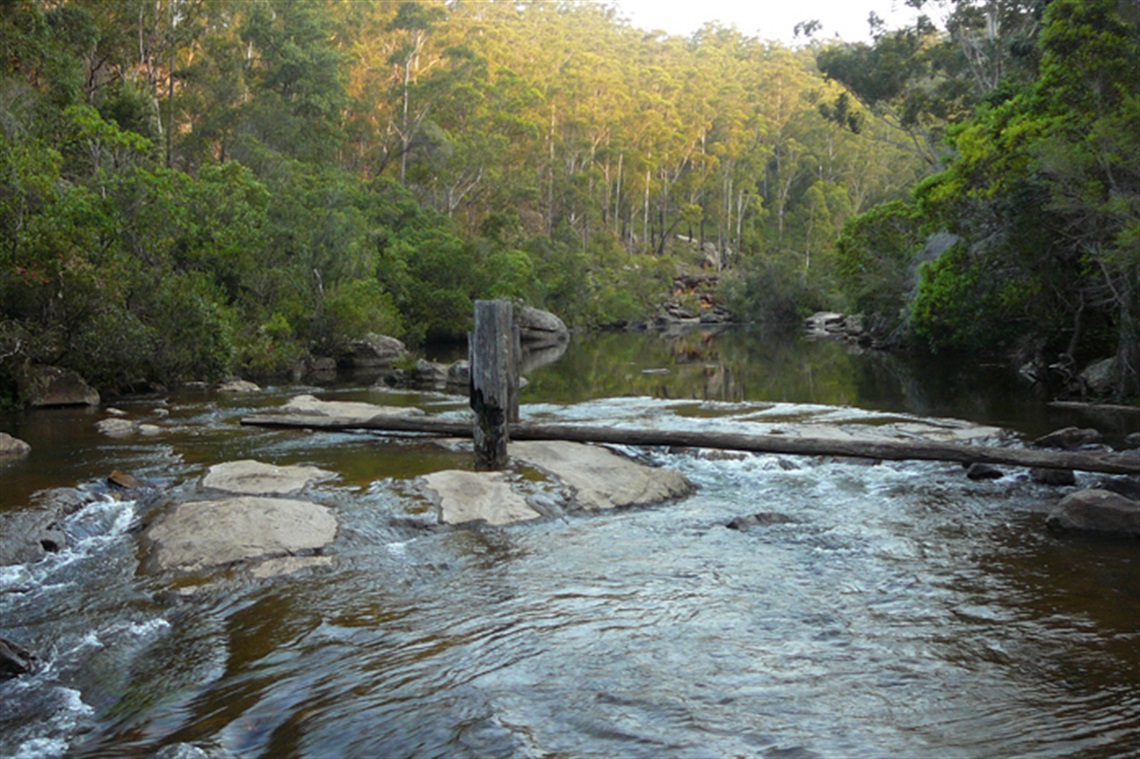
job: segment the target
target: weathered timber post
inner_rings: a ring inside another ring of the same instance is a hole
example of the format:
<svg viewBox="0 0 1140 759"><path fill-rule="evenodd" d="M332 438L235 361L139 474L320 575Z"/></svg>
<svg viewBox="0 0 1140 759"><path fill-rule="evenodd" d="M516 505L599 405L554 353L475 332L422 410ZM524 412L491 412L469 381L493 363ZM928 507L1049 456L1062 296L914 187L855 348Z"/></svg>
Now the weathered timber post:
<svg viewBox="0 0 1140 759"><path fill-rule="evenodd" d="M475 301L474 330L469 342L469 360L471 383L470 405L475 412L474 435L475 464L477 469L502 469L508 462L509 420L518 418L518 366L515 345L512 304L508 300Z"/></svg>

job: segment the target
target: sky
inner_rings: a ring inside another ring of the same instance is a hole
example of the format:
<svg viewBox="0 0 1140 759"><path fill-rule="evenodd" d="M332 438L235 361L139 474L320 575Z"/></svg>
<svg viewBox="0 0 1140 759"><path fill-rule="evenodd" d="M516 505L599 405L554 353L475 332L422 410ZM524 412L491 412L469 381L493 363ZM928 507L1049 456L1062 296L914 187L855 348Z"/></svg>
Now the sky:
<svg viewBox="0 0 1140 759"><path fill-rule="evenodd" d="M815 39L830 39L837 35L847 41L869 41L867 18L872 10L885 20L888 29L900 26L913 18L913 11L901 0L613 0L621 17L628 18L634 26L652 30L660 29L674 35L689 36L706 22L716 20L725 25L734 25L744 34L766 40L778 40L790 45L795 43L793 32L795 25L802 21L816 19L824 25L815 35Z"/></svg>

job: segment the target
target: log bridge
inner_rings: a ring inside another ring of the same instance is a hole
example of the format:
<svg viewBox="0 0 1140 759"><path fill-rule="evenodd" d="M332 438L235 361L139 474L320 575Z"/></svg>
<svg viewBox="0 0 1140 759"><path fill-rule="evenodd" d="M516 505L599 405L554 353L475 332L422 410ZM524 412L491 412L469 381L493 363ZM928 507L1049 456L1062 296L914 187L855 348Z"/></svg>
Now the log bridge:
<svg viewBox="0 0 1140 759"><path fill-rule="evenodd" d="M510 301L477 301L475 305L475 331L469 336L473 421L463 422L429 417L383 414L363 420L309 415L262 414L243 418L241 424L268 427L284 427L335 430L368 430L473 438L477 469L500 469L506 466L508 440L553 440L624 445L704 448L797 455L849 457L882 460L932 460L1130 475L1140 475L1140 456L1133 454L1039 450L920 441L894 441L763 435L717 431L668 430L561 424L519 423L518 400L519 336L514 326Z"/></svg>

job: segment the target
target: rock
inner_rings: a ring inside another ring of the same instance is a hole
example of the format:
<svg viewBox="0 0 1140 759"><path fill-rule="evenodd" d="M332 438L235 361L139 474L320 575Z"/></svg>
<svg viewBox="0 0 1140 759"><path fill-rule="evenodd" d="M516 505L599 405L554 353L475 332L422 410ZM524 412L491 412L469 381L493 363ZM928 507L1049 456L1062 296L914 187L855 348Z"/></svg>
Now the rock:
<svg viewBox="0 0 1140 759"><path fill-rule="evenodd" d="M1140 432L1134 432L1126 436L1124 442L1126 447L1130 449L1140 449Z"/></svg>
<svg viewBox="0 0 1140 759"><path fill-rule="evenodd" d="M348 363L355 368L388 368L407 355L407 350L404 344L397 339L387 336L370 333L362 339L352 342Z"/></svg>
<svg viewBox="0 0 1140 759"><path fill-rule="evenodd" d="M216 390L222 393L233 393L235 394L260 392L261 388L255 383L237 378L232 378L217 385Z"/></svg>
<svg viewBox="0 0 1140 759"><path fill-rule="evenodd" d="M517 441L509 443L509 455L549 473L574 490L574 506L587 510L598 510L632 506L647 505L685 496L693 492L694 486L685 477L675 470L651 467L636 463L603 447L563 441Z"/></svg>
<svg viewBox="0 0 1140 759"><path fill-rule="evenodd" d="M108 407L103 410L108 416L115 417L123 417L127 416L127 412L121 409L114 407Z"/></svg>
<svg viewBox="0 0 1140 759"><path fill-rule="evenodd" d="M162 430L159 426L152 424L144 424L138 424L138 432L144 436L156 436L160 434Z"/></svg>
<svg viewBox="0 0 1140 759"><path fill-rule="evenodd" d="M303 501L257 497L239 497L231 499L182 503L143 532L150 554L147 566L152 571L194 571L233 563L287 557L324 548L335 539L338 525L336 517L328 507Z"/></svg>
<svg viewBox="0 0 1140 759"><path fill-rule="evenodd" d="M338 401L323 401L311 395L300 395L292 398L281 407L280 411L292 414L363 421L382 415L412 415L419 416L425 414L420 408L385 406L362 402Z"/></svg>
<svg viewBox="0 0 1140 759"><path fill-rule="evenodd" d="M306 557L288 556L265 560L252 568L249 573L257 579L265 579L293 574L307 569L324 568L332 566L332 558L324 556L312 556Z"/></svg>
<svg viewBox="0 0 1140 759"><path fill-rule="evenodd" d="M107 484L121 489L134 489L140 487L139 481L131 475L116 469L107 477Z"/></svg>
<svg viewBox="0 0 1140 759"><path fill-rule="evenodd" d="M32 407L49 407L79 405L97 406L100 402L100 395L76 372L58 367L39 365L30 365L20 372L17 383L19 397Z"/></svg>
<svg viewBox="0 0 1140 759"><path fill-rule="evenodd" d="M1108 358L1093 363L1084 369L1080 375L1083 386L1095 396L1106 396L1112 394L1116 383L1116 358Z"/></svg>
<svg viewBox="0 0 1140 759"><path fill-rule="evenodd" d="M753 514L735 518L725 525L730 529L739 530L744 530L758 526L766 526L777 524L790 523L794 521L788 516L774 512L760 512Z"/></svg>
<svg viewBox="0 0 1140 759"><path fill-rule="evenodd" d="M248 495L284 495L296 492L315 482L329 479L335 476L332 472L309 466L277 466L252 460L241 460L211 466L202 481L203 487L234 493Z"/></svg>
<svg viewBox="0 0 1140 759"><path fill-rule="evenodd" d="M0 566L38 562L48 554L60 551L67 546L67 539L60 524L55 510L33 509L0 514Z"/></svg>
<svg viewBox="0 0 1140 759"><path fill-rule="evenodd" d="M1091 428L1081 429L1074 427L1066 427L1052 432L1033 441L1031 445L1037 448L1053 448L1070 451L1075 451L1085 445L1101 443L1103 437L1099 431Z"/></svg>
<svg viewBox="0 0 1140 759"><path fill-rule="evenodd" d="M520 342L524 344L543 343L551 344L569 341L570 336L569 331L561 319L552 313L528 306L521 306L514 309L514 323L519 329Z"/></svg>
<svg viewBox="0 0 1140 759"><path fill-rule="evenodd" d="M31 446L26 442L7 433L0 432L0 458L11 456L15 457L27 455L31 451Z"/></svg>
<svg viewBox="0 0 1140 759"><path fill-rule="evenodd" d="M460 360L455 362L448 367L446 384L448 388L467 394L470 388L470 369L469 362L465 360Z"/></svg>
<svg viewBox="0 0 1140 759"><path fill-rule="evenodd" d="M1003 472L999 469L991 465L978 462L974 462L969 465L966 472L966 476L970 479L975 481L980 480L999 479L1004 476Z"/></svg>
<svg viewBox="0 0 1140 759"><path fill-rule="evenodd" d="M416 366L410 374L410 380L413 387L429 390L442 390L447 386L448 370L444 365L431 362L421 358L417 362Z"/></svg>
<svg viewBox="0 0 1140 759"><path fill-rule="evenodd" d="M1140 500L1140 477L1116 476L1118 477L1103 477L1092 487L1099 489L1110 491L1118 494L1133 500Z"/></svg>
<svg viewBox="0 0 1140 759"><path fill-rule="evenodd" d="M514 492L506 474L501 472L478 472L448 470L429 474L422 478L429 495L440 511L440 523L453 525L481 521L497 526L540 518L542 514L530 506L524 496Z"/></svg>
<svg viewBox="0 0 1140 759"><path fill-rule="evenodd" d="M1110 491L1099 489L1087 489L1067 495L1047 517L1046 523L1049 528L1056 531L1071 531L1101 533L1134 537L1140 537L1140 502Z"/></svg>
<svg viewBox="0 0 1140 759"><path fill-rule="evenodd" d="M1076 479L1073 470L1046 468L1034 468L1030 470L1031 479L1035 482L1042 484L1056 486L1070 486L1076 484Z"/></svg>
<svg viewBox="0 0 1140 759"><path fill-rule="evenodd" d="M137 422L126 419L113 417L101 420L95 424L95 428L101 433L113 437L120 437L135 434L139 430Z"/></svg>
<svg viewBox="0 0 1140 759"><path fill-rule="evenodd" d="M39 661L37 657L25 648L8 639L0 637L0 681L31 673L37 669Z"/></svg>

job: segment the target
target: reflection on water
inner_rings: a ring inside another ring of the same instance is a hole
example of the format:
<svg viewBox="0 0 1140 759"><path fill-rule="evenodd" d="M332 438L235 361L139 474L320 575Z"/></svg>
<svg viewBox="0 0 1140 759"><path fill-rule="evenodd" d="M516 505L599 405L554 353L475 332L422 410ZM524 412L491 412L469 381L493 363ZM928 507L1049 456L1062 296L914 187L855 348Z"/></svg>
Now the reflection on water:
<svg viewBox="0 0 1140 759"><path fill-rule="evenodd" d="M957 465L903 462L874 465L786 456L649 451L651 461L680 469L699 486L695 496L660 507L531 523L504 529L424 530L411 524L410 478L439 467L469 467L466 457L406 437L241 428L238 418L295 392L285 387L251 398L189 397L122 405L134 419L154 419L163 430L157 438L98 439L89 430L98 416L83 412L39 412L20 418L39 457L0 471L7 492L88 483L116 467L166 482L167 499L149 505L98 499L66 520L72 548L33 566L0 568L0 632L42 653L48 666L34 677L0 683L0 757L73 757L724 757L747 756L1128 757L1140 752L1140 560L1134 542L1061 540L1042 530L1043 515L1058 495L1016 471L995 482L970 482ZM893 414L934 412L992 423L1009 414L1028 435L1047 422L982 391L992 385L827 344L758 346L738 334L694 335L670 344L652 336L604 335L571 347L561 361L532 373L523 415L680 425L690 416L740 420L776 411L808 420L813 413L771 403L847 404ZM140 574L132 527L170 502L191 497L206 465L234 458L317 465L340 475L310 495L336 509L341 522L330 571L252 584L224 582L188 598L171 593L162 580ZM388 395L357 388L317 390L331 399L428 404L446 414L464 409L462 399ZM779 512L787 521L740 531L725 528L731 518L759 511ZM815 415L874 423L885 415L816 411ZM966 405L947 411L956 392Z"/></svg>

